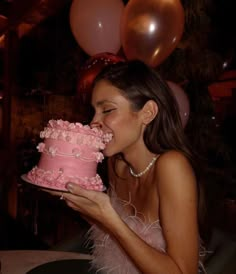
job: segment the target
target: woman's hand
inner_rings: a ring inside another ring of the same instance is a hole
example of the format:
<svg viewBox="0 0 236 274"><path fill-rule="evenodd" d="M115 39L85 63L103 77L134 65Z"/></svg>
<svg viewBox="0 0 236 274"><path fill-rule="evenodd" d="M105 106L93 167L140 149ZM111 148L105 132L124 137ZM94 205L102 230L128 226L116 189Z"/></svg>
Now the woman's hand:
<svg viewBox="0 0 236 274"><path fill-rule="evenodd" d="M87 190L81 187L74 183L68 183L66 186L68 192L57 191L45 189L42 190L54 196L58 196L59 197L66 202L66 204L74 210L79 212L82 217L90 224L94 223L99 224L109 229L110 224L113 220L117 218L117 213L113 208L110 201L110 197L104 193L99 191Z"/></svg>
<svg viewBox="0 0 236 274"><path fill-rule="evenodd" d="M90 190L87 190L73 183L68 183L66 186L68 192L63 193L62 197L65 201L69 207L79 212L86 218L92 219L104 225L115 211L114 210L111 205L109 196L102 192Z"/></svg>

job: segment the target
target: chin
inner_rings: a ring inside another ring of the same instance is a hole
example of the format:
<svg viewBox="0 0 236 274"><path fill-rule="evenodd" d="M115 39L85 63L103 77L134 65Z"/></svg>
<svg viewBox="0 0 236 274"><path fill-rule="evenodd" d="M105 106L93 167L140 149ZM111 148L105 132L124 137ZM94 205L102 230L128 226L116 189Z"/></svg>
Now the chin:
<svg viewBox="0 0 236 274"><path fill-rule="evenodd" d="M108 151L104 150L103 153L105 157L110 157L114 155L115 154Z"/></svg>
<svg viewBox="0 0 236 274"><path fill-rule="evenodd" d="M106 147L103 151L104 156L106 157L110 157L115 155L116 153L117 155L117 152L111 149L108 148L110 147Z"/></svg>

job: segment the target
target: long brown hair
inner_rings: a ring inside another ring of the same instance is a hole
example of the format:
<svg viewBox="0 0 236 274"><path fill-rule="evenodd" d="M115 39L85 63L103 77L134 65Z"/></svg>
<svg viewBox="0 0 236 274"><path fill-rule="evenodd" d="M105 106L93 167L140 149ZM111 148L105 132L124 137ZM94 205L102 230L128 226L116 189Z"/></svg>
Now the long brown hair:
<svg viewBox="0 0 236 274"><path fill-rule="evenodd" d="M130 101L134 111L140 111L147 101L152 100L156 102L159 110L157 115L153 121L149 124L147 126L144 133L144 141L148 149L155 154L160 154L166 151L174 149L181 152L189 159L193 166L195 166L194 159L191 150L184 133L179 112L178 105L170 89L164 80L160 76L157 71L138 60L132 60L134 61L122 62L105 67L95 79L94 85L101 80L105 80L109 82L114 86L119 89L122 95Z"/></svg>
<svg viewBox="0 0 236 274"><path fill-rule="evenodd" d="M202 219L202 213L204 216L204 201L203 197L200 176L201 178L201 164L198 155L192 148L186 136L182 125L177 102L172 92L166 82L156 70L148 66L141 61L137 60L132 60L134 61L122 62L106 66L97 76L94 82L94 86L99 80L105 80L109 82L114 86L119 89L122 95L129 100L134 111L138 111L144 106L147 101L152 100L156 102L158 106L158 114L152 122L146 126L143 138L148 149L153 153L160 154L170 150L175 150L184 154L189 160L195 172L197 178L199 198L199 208L198 212L199 218L200 233L201 233ZM113 172L117 175L115 168L116 164L116 160L122 158L122 155L118 154L112 159Z"/></svg>

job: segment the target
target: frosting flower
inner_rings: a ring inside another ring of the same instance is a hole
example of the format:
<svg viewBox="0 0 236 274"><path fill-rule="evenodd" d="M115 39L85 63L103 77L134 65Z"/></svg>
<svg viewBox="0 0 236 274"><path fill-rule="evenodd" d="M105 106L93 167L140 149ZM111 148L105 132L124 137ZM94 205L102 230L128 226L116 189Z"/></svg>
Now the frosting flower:
<svg viewBox="0 0 236 274"><path fill-rule="evenodd" d="M37 148L39 152L43 152L45 148L45 144L41 142L41 143L38 144Z"/></svg>
<svg viewBox="0 0 236 274"><path fill-rule="evenodd" d="M53 157L55 157L58 149L57 148L57 147L50 146L48 149L48 153Z"/></svg>

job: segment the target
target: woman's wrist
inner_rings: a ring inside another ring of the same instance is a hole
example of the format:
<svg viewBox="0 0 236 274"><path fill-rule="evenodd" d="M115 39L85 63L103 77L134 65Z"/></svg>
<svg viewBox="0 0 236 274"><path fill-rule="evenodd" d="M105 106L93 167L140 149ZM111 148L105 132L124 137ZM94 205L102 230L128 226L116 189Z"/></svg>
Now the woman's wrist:
<svg viewBox="0 0 236 274"><path fill-rule="evenodd" d="M116 230L119 229L120 225L122 221L120 217L111 204L109 208L108 206L105 210L104 208L104 216L103 214L104 219L103 224L102 224L105 228L109 230L111 234L115 233Z"/></svg>

